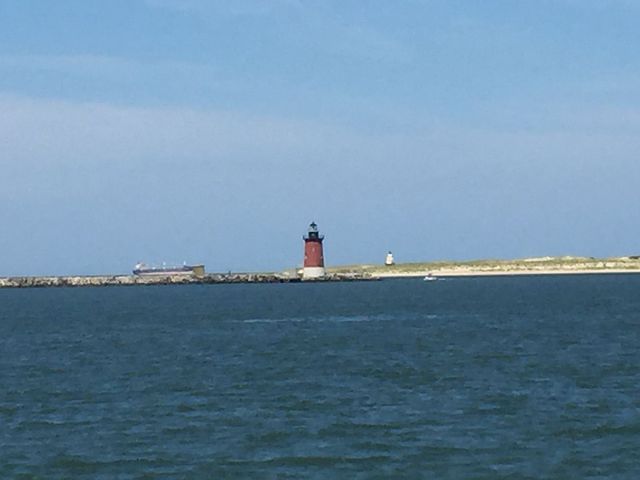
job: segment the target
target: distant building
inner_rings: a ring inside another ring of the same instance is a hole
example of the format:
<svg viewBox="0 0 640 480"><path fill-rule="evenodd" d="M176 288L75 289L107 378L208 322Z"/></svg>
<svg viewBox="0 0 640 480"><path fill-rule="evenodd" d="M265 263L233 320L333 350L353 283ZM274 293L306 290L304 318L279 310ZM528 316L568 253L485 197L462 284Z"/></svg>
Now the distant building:
<svg viewBox="0 0 640 480"><path fill-rule="evenodd" d="M391 266L395 264L395 261L393 255L391 251L389 251L386 256L385 261L385 266Z"/></svg>
<svg viewBox="0 0 640 480"><path fill-rule="evenodd" d="M320 235L316 224L313 222L309 225L308 235L303 237L305 244L304 257L304 261L302 277L306 279L313 278L323 277L325 273L323 250L323 244L324 236Z"/></svg>

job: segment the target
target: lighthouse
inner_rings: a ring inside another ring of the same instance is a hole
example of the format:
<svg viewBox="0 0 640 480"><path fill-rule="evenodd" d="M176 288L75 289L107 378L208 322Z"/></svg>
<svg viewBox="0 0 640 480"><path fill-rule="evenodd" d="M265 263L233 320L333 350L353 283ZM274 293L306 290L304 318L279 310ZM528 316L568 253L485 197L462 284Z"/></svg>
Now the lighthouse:
<svg viewBox="0 0 640 480"><path fill-rule="evenodd" d="M388 251L388 252L385 259L385 266L391 266L395 265L395 261L393 255L391 251Z"/></svg>
<svg viewBox="0 0 640 480"><path fill-rule="evenodd" d="M316 223L312 222L309 227L309 230L307 235L303 237L305 244L303 274L303 279L309 279L321 277L325 275L323 248L323 242L324 236L320 235Z"/></svg>

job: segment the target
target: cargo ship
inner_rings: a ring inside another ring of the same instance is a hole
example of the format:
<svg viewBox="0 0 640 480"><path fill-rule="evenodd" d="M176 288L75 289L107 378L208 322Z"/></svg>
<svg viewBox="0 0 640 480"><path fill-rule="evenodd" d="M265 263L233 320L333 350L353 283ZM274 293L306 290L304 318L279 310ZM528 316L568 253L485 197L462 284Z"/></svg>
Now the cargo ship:
<svg viewBox="0 0 640 480"><path fill-rule="evenodd" d="M180 275L191 276L197 276L199 277L204 276L204 265L190 265L184 264L180 266L168 266L164 264L160 267L156 266L150 266L140 262L134 266L133 273L134 275L143 276L176 276Z"/></svg>

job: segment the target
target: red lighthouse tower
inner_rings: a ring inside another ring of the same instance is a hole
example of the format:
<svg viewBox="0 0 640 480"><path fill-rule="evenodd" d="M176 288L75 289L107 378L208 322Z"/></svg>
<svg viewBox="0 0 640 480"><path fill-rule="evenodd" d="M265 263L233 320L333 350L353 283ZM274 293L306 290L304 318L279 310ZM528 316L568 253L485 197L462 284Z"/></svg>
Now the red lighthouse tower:
<svg viewBox="0 0 640 480"><path fill-rule="evenodd" d="M325 275L323 248L323 242L324 236L320 235L316 223L312 222L309 227L308 235L303 237L305 244L305 248L303 272L303 278L317 278Z"/></svg>

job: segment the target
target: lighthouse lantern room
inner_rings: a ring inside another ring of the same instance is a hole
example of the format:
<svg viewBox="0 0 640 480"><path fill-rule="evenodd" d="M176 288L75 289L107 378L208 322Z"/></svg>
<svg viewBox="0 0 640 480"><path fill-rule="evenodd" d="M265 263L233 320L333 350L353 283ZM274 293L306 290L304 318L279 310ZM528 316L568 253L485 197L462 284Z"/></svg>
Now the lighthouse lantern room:
<svg viewBox="0 0 640 480"><path fill-rule="evenodd" d="M325 275L323 248L323 244L324 236L319 234L318 227L314 221L309 225L309 230L307 235L303 237L305 244L303 274L303 279L319 278Z"/></svg>

